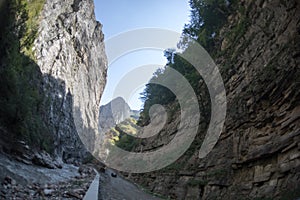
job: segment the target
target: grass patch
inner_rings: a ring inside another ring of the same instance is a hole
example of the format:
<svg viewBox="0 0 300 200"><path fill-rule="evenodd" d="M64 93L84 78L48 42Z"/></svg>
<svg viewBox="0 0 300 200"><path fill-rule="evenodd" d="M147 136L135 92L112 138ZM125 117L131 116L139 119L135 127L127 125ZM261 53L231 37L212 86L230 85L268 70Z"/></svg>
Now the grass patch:
<svg viewBox="0 0 300 200"><path fill-rule="evenodd" d="M37 37L39 26L39 17L45 3L45 0L31 0L25 1L27 0L20 0L22 1L18 1L24 9L27 14L26 27L24 34L21 40L21 51L26 55L32 59L35 60L34 52L32 50L34 43L35 38Z"/></svg>

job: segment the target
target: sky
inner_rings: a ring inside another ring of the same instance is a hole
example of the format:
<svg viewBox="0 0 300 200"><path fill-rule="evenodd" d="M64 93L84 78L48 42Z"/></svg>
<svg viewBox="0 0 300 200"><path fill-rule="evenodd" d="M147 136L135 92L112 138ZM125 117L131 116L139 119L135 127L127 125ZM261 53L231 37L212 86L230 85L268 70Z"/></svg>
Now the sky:
<svg viewBox="0 0 300 200"><path fill-rule="evenodd" d="M95 12L97 20L100 21L103 26L102 30L104 33L106 45L111 43L106 41L112 41L119 35L134 30L144 28L155 28L166 29L181 33L184 25L189 22L189 9L188 0L95 0ZM159 67L163 67L166 63L166 59L163 55L163 49L139 49L121 56L114 60L108 60L109 64L108 69L107 83L101 100L101 105L107 104L110 101L115 97L122 96L127 102L132 109L137 110L141 109L143 104L139 98L139 94L145 89L145 84L149 81L153 74ZM141 78L144 83L135 85L129 94L124 94L117 89L120 84L125 84L121 81L127 76L127 81L130 73L132 73L131 78ZM136 74L133 71L141 67L145 67L142 75ZM169 48L175 48L178 41L172 46ZM106 49L110 47L108 45Z"/></svg>

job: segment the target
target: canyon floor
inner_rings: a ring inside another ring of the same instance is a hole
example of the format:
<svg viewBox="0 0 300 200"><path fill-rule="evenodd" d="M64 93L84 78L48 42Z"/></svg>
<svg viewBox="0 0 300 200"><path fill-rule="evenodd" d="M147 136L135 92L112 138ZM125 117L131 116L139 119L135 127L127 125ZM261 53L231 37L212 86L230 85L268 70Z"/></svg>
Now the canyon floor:
<svg viewBox="0 0 300 200"><path fill-rule="evenodd" d="M92 165L83 165L79 167L72 165L62 164L62 168L50 169L33 165L29 165L16 161L13 159L0 154L0 173L6 176L0 177L0 198L3 199L50 199L83 199L92 182L96 176ZM108 169L104 172L99 172L99 190L98 196L99 200L136 200L141 199L154 200L158 200L159 198L145 192L133 183L126 180L118 174L116 178L110 175L114 172L112 169Z"/></svg>

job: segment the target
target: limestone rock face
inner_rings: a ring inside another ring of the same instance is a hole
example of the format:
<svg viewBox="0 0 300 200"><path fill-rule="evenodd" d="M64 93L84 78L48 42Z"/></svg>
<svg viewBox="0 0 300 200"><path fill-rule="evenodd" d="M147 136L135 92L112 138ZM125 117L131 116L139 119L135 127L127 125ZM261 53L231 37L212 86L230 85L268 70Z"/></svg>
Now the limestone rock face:
<svg viewBox="0 0 300 200"><path fill-rule="evenodd" d="M129 106L122 97L118 97L107 104L100 107L99 123L100 131L100 132L105 134L105 133L116 125L128 118L130 117L131 111L131 110Z"/></svg>
<svg viewBox="0 0 300 200"><path fill-rule="evenodd" d="M249 1L241 1L245 10L245 16L248 21L247 30L239 37L235 37L233 41L224 40L222 49L225 56L220 56L215 62L221 67L230 59L230 68L222 71L227 95L227 115L224 128L218 142L211 152L203 159L198 158L199 149L206 130L201 125L199 133L192 147L177 162L162 170L146 174L132 175L132 179L148 187L149 190L168 196L172 199L248 199L263 198L278 199L282 198L291 199L299 199L300 169L300 84L299 33L300 5L298 1L263 0L257 1L247 0ZM152 149L168 143L168 139L173 135L179 122L175 121L180 117L175 117L156 138L149 140L143 149ZM228 22L222 30L224 34L238 25L242 20L239 14L234 14L228 18Z"/></svg>
<svg viewBox="0 0 300 200"><path fill-rule="evenodd" d="M36 39L34 48L36 57L36 61L42 71L44 78L43 88L48 98L48 116L46 116L50 129L54 130L56 154L66 160L73 158L79 157L78 152L84 152L83 142L89 151L93 150L95 134L98 127L98 113L100 104L100 100L106 81L107 60L104 48L102 25L96 21L94 11L94 4L92 0L46 0L40 19L39 33ZM82 142L80 141L77 132L81 136Z"/></svg>

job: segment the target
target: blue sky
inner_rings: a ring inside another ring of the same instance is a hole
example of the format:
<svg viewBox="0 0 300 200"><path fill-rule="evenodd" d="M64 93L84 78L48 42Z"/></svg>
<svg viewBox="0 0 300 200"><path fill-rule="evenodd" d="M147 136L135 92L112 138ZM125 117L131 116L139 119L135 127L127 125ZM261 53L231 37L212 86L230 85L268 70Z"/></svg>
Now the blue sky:
<svg viewBox="0 0 300 200"><path fill-rule="evenodd" d="M147 28L152 27L172 30L181 33L185 23L188 23L189 19L189 9L188 0L95 0L95 12L97 20L101 22L106 41L113 38L117 35L128 31L140 28ZM109 65L107 83L104 93L101 100L102 105L111 101L114 95L119 96L118 94L114 94L115 88L121 79L132 70L145 65L149 65L150 70L147 73L143 74L145 80L149 80L154 72L157 68L165 65L166 61L161 50L147 49L148 50L143 49L123 56L118 59ZM130 98L127 99L131 108L137 110L141 108L142 102L138 99L139 93L143 91L145 85L137 85L130 95Z"/></svg>

